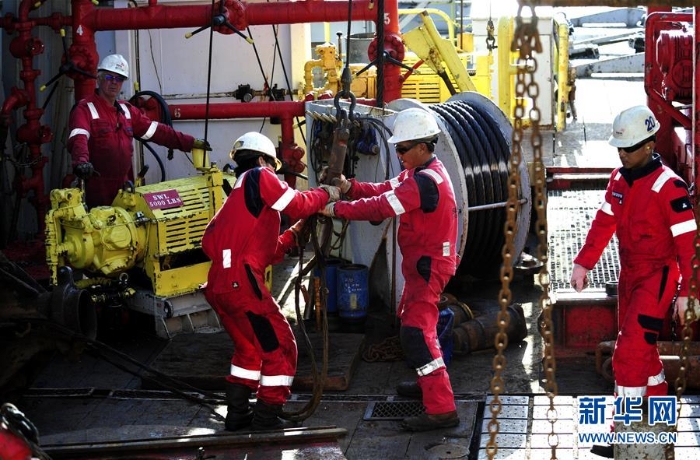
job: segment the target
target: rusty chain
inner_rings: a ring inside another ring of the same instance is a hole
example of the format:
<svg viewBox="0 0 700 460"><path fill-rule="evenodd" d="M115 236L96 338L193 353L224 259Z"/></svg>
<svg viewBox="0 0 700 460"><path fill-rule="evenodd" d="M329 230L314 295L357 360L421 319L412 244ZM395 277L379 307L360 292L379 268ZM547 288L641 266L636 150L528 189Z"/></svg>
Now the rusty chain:
<svg viewBox="0 0 700 460"><path fill-rule="evenodd" d="M684 325L682 333L682 343L679 355L680 362L679 373L674 383L677 400L677 418L680 418L681 406L681 397L686 389L686 373L689 367L689 362L688 357L693 331L691 324L698 319L695 313L695 303L697 300L698 288L697 284L700 255L700 232L696 230L694 242L695 253L691 259L692 275L689 281L689 292L687 308L684 314ZM698 208L697 198L695 198L695 205L694 207L696 223L700 228L700 211ZM672 429L677 431L677 425L673 425Z"/></svg>
<svg viewBox="0 0 700 460"><path fill-rule="evenodd" d="M525 95L533 102L529 112L529 118L532 127L531 140L534 156L534 173L535 205L537 212L536 232L538 237L537 257L542 263L542 268L537 278L543 291L538 303L543 312L544 323L541 328L544 341L545 390L550 400L548 415L551 428L548 440L551 448L551 458L556 460L556 449L558 445L558 437L554 429L558 416L554 403L557 392L557 385L555 376L556 366L551 312L552 306L549 296L548 251L546 209L545 171L542 152L542 136L539 130L541 115L537 103L540 88L533 78L538 64L532 52L542 53L542 48L537 27L537 17L532 6L528 5L532 13L530 21L523 21L522 14L522 1L518 11L511 51L519 52L515 92L514 127L512 137L512 151L508 185L509 195L506 207L507 219L504 229L505 241L502 253L503 263L501 270L502 289L499 293L500 312L498 318L499 329L495 341L496 355L493 361L494 374L491 383L492 400L490 404L491 420L488 424L489 436L485 452L490 460L497 454L498 448L496 439L500 427L497 418L503 407L499 396L505 389L501 374L507 364L503 353L509 341L506 332L509 322L507 308L513 298L509 287L513 277L514 238L516 231L516 220L519 207L518 195L520 188L519 168L522 161L521 148L523 141L523 120L525 113Z"/></svg>

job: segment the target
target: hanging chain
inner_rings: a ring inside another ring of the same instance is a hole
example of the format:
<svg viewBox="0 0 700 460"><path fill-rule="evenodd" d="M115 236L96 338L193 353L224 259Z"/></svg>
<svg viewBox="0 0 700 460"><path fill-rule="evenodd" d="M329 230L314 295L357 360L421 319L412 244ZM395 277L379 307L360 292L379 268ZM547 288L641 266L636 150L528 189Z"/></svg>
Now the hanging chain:
<svg viewBox="0 0 700 460"><path fill-rule="evenodd" d="M496 336L495 345L497 352L493 362L494 375L491 384L492 400L490 406L492 418L488 425L489 435L486 450L489 459L493 459L498 450L496 439L499 429L497 418L503 408L499 396L504 390L504 383L501 374L507 363L503 352L507 346L508 338L506 332L509 322L507 308L510 303L512 296L509 286L513 276L514 237L516 230L516 219L519 208L518 195L520 188L519 168L522 160L521 149L523 142L523 121L525 109L525 95L533 102L529 112L529 117L532 127L531 141L534 155L534 171L535 205L538 217L536 227L538 239L537 257L543 264L538 277L542 290L539 305L543 312L544 322L541 329L544 340L544 361L546 380L545 389L550 400L548 416L551 427L548 441L551 448L551 458L556 460L556 449L559 440L553 428L558 416L553 403L557 393L551 311L552 306L549 296L548 249L547 236L545 174L542 150L542 138L539 128L541 114L537 104L539 93L539 86L534 80L534 74L537 69L537 62L532 52L542 53L542 49L537 28L537 18L533 7L528 5L532 12L529 22L522 21L522 4L519 8L511 51L519 51L515 91L516 95L509 178L509 197L506 205L507 219L504 230L505 236L501 274L502 287L499 296L500 312L498 318L499 329Z"/></svg>
<svg viewBox="0 0 700 460"><path fill-rule="evenodd" d="M681 397L685 391L686 387L686 375L689 365L688 357L693 331L691 324L698 319L695 313L695 302L697 302L698 286L697 287L698 271L700 262L700 231L696 230L694 242L695 253L691 259L692 275L689 281L689 293L687 307L684 316L684 325L682 333L682 343L679 354L680 364L679 373L674 383L677 400L677 418L680 418L681 406ZM696 197L695 202L695 217L697 225L700 226L700 214ZM671 428L677 430L677 424Z"/></svg>
<svg viewBox="0 0 700 460"><path fill-rule="evenodd" d="M496 48L495 41L495 33L494 35L495 29L494 24L492 19L491 8L491 3L489 0L489 16L486 29L487 33L486 41L486 45L490 55L492 54L492 50Z"/></svg>
<svg viewBox="0 0 700 460"><path fill-rule="evenodd" d="M495 42L495 27L492 19L489 17L486 30L487 30L486 45L490 55L492 52L496 47Z"/></svg>

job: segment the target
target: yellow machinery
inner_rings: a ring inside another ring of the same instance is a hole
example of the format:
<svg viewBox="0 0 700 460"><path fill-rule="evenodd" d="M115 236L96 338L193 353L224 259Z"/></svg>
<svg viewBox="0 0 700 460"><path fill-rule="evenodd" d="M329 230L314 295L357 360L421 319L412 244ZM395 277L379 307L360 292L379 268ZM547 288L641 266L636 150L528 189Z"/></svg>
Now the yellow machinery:
<svg viewBox="0 0 700 460"><path fill-rule="evenodd" d="M516 53L510 50L514 31L514 17L499 17L496 30L492 23L486 31L499 52L494 55L490 47L487 53L474 51L474 34L462 32L457 39L449 26L449 38L441 38L429 14L440 14L434 10L411 9L399 12L418 14L423 24L402 34L407 50L402 64L415 69L405 73L401 92L402 98L416 99L426 104L446 102L456 92L475 91L498 103L499 107L512 122L514 115L515 99ZM568 51L568 24L558 17L553 20L557 40L551 65L551 77L557 84L556 100L552 105L556 110L556 131L565 129L568 109L575 118L574 98L575 94L575 75L570 69ZM321 59L307 62L305 66L305 82L302 97L314 92L316 96L324 92L337 93L340 82L339 76L343 64L337 53L334 45L327 43L315 48ZM376 75L371 68L357 76L357 71L364 68L364 64L349 65L353 75L351 91L358 98L374 98L376 94ZM321 68L326 86L313 88L312 68ZM530 122L527 116L521 121L527 127ZM450 18L445 16L445 22L450 25ZM492 90L492 85L494 78L497 83ZM454 46L457 41L462 48Z"/></svg>
<svg viewBox="0 0 700 460"><path fill-rule="evenodd" d="M402 64L415 69L402 84L402 97L416 99L428 104L444 102L453 95L449 87L457 88L457 92L468 91L477 91L490 98L491 73L492 57L488 55L477 55L472 52L458 51L453 44L454 39L450 33L450 40L441 38L427 10L415 10L423 21L423 25L413 30L403 34L404 42L413 53L407 52ZM330 42L315 46L315 51L319 59L307 61L304 67L305 74L301 97L313 93L317 96L325 92L337 93L340 88L340 75L343 64L337 53L336 46ZM357 98L376 98L376 70L372 67L366 70L366 64L349 64L353 77L350 89ZM318 88L314 87L313 68L320 68L325 86ZM468 41L471 36L466 34L462 41ZM357 72L364 69L358 76Z"/></svg>
<svg viewBox="0 0 700 460"><path fill-rule="evenodd" d="M336 94L341 88L340 75L343 63L339 58L334 44L330 43L325 43L316 46L315 51L318 55L319 59L306 62L304 68L304 86L302 90L302 97L313 92L316 96L326 91ZM358 97L376 98L376 71L372 68L353 79L350 90ZM314 88L313 68L318 68L322 73L325 86L321 88ZM353 74L361 70L366 65L362 64L354 64L349 66Z"/></svg>
<svg viewBox="0 0 700 460"><path fill-rule="evenodd" d="M214 325L219 328L218 319L204 299L200 287L206 280L210 262L201 249L201 239L206 226L225 200L224 181L232 180L216 167L197 167L202 174L197 176L137 187L126 185L118 194L111 206L99 206L87 211L83 201L83 192L76 188L52 190L51 195L51 208L46 217L46 255L51 274L51 284L56 286L59 267L68 266L82 271L84 278L76 282L77 286L88 291L93 305L122 305L156 317L156 334L166 337L182 330L189 331Z"/></svg>

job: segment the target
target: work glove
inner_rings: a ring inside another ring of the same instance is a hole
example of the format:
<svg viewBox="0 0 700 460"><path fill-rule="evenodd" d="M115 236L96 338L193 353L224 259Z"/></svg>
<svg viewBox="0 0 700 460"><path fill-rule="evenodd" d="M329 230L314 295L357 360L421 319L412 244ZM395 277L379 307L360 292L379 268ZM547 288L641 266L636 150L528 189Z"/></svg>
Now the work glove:
<svg viewBox="0 0 700 460"><path fill-rule="evenodd" d="M94 169L93 165L89 162L83 162L75 165L74 169L74 173L79 179L86 180L94 175L99 176L99 173Z"/></svg>
<svg viewBox="0 0 700 460"><path fill-rule="evenodd" d="M210 145L207 140L201 139L195 139L193 143L193 149L202 149L206 151L211 151L212 149Z"/></svg>
<svg viewBox="0 0 700 460"><path fill-rule="evenodd" d="M327 204L326 204L324 208L321 209L318 213L325 216L330 217L334 217L335 215L334 209L335 203L336 202L331 202Z"/></svg>
<svg viewBox="0 0 700 460"><path fill-rule="evenodd" d="M343 174L341 174L340 177L332 179L332 185L338 187L343 194L347 193L351 187L351 182L347 180ZM321 183L325 182L327 174L328 167L324 167L322 170L318 180L320 184Z"/></svg>
<svg viewBox="0 0 700 460"><path fill-rule="evenodd" d="M289 229L294 235L295 240L297 245L301 247L306 246L310 239L310 232L305 226L305 219L299 219L296 223L289 228Z"/></svg>
<svg viewBox="0 0 700 460"><path fill-rule="evenodd" d="M331 182L334 186L338 187L343 194L347 194L353 184L350 181L346 179L344 175L341 174L339 178L334 178Z"/></svg>
<svg viewBox="0 0 700 460"><path fill-rule="evenodd" d="M341 192L339 188L331 185L322 185L318 188L320 188L324 190L328 193L329 197L329 202L334 202L340 200L340 194Z"/></svg>
<svg viewBox="0 0 700 460"><path fill-rule="evenodd" d="M570 281L571 286L579 293L589 285L589 280L587 275L589 270L582 266L578 264L574 264L571 276Z"/></svg>
<svg viewBox="0 0 700 460"><path fill-rule="evenodd" d="M688 307L688 296L680 296L675 299L674 305L674 317L677 317L681 325L685 325L686 318L686 314ZM700 304L698 303L698 299L695 299L693 308L695 315L695 320L700 319Z"/></svg>

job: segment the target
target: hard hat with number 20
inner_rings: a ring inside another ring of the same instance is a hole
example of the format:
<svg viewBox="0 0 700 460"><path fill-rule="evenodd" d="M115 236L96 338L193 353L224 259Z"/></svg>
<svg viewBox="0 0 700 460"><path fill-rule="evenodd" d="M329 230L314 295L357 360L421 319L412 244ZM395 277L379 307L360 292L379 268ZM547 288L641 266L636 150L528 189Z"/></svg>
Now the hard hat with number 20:
<svg viewBox="0 0 700 460"><path fill-rule="evenodd" d="M614 120L613 125L613 132L609 140L609 144L615 147L620 148L631 147L649 138L656 133L660 129L660 125L653 113L647 106L640 105L629 108L619 113Z"/></svg>

